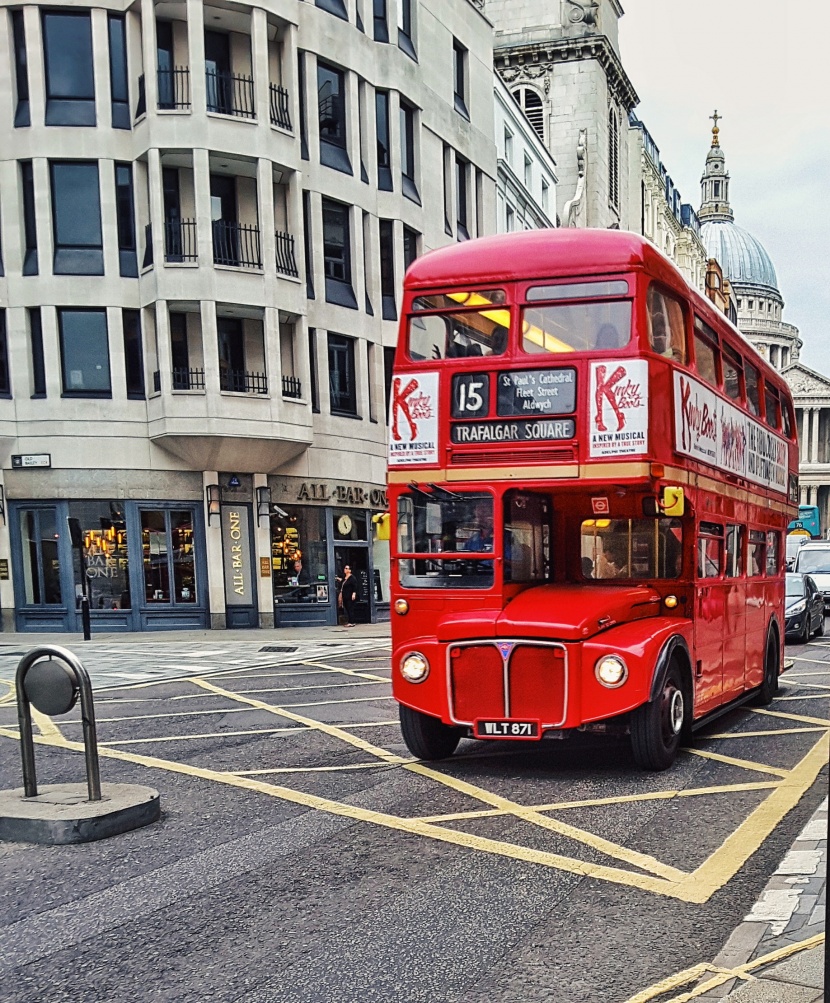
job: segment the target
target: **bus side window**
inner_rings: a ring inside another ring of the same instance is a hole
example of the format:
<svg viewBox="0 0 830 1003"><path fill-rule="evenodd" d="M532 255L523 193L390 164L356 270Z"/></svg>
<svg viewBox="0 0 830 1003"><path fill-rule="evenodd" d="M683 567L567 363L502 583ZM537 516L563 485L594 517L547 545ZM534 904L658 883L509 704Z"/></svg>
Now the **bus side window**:
<svg viewBox="0 0 830 1003"><path fill-rule="evenodd" d="M743 527L735 526L728 526L726 533L726 577L734 578L743 577L743 542L744 532Z"/></svg>
<svg viewBox="0 0 830 1003"><path fill-rule="evenodd" d="M530 582L550 579L550 505L548 497L510 490L504 497L504 582Z"/></svg>
<svg viewBox="0 0 830 1003"><path fill-rule="evenodd" d="M758 370L748 362L745 365L745 382L747 407L751 414L757 417L760 416L760 402L759 375Z"/></svg>
<svg viewBox="0 0 830 1003"><path fill-rule="evenodd" d="M779 551L779 534L771 531L767 533L766 544L766 572L768 576L777 576L779 568L779 561L778 557Z"/></svg>
<svg viewBox="0 0 830 1003"><path fill-rule="evenodd" d="M767 424L774 429L781 429L781 408L779 394L777 389L765 383L765 419Z"/></svg>
<svg viewBox="0 0 830 1003"><path fill-rule="evenodd" d="M718 360L720 352L717 346L717 335L706 323L696 316L694 323L694 338L695 360L698 373L706 382L715 387L719 387Z"/></svg>
<svg viewBox="0 0 830 1003"><path fill-rule="evenodd" d="M749 535L748 562L748 567L747 572L749 577L759 577L764 574L766 559L765 555L766 541L766 537L763 532L752 530Z"/></svg>
<svg viewBox="0 0 830 1003"><path fill-rule="evenodd" d="M649 287L647 298L647 307L649 342L655 352L674 361L685 364L687 359L686 346L686 335L683 309L679 301L659 291L655 285Z"/></svg>
<svg viewBox="0 0 830 1003"><path fill-rule="evenodd" d="M699 533L697 555L697 573L699 578L716 578L720 576L723 550L723 527L719 525L710 523L701 523Z"/></svg>

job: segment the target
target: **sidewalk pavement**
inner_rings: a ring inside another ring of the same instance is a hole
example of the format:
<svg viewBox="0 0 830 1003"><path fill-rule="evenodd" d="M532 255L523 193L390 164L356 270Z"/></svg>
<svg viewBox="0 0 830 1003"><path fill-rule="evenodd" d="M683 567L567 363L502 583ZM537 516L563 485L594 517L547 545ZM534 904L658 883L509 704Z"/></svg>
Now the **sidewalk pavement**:
<svg viewBox="0 0 830 1003"><path fill-rule="evenodd" d="M797 838L751 911L737 928L714 963L714 968L734 972L740 976L696 998L707 1001L728 999L729 1003L821 1003L824 999L824 938L826 909L828 802L826 798Z"/></svg>

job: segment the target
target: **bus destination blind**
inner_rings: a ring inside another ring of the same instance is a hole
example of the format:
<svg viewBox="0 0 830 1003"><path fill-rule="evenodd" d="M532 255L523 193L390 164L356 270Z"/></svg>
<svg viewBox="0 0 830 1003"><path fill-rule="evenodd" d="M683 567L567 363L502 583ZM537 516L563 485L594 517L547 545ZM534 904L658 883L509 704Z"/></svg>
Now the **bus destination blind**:
<svg viewBox="0 0 830 1003"><path fill-rule="evenodd" d="M575 410L576 370L571 368L540 370L522 370L498 373L497 412L499 416L521 417L569 414Z"/></svg>

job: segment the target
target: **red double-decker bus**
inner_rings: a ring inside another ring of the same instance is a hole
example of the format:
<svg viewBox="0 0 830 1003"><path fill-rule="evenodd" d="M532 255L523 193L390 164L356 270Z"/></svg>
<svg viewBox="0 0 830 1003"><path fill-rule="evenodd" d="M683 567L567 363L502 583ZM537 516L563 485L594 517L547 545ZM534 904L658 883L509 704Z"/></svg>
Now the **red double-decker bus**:
<svg viewBox="0 0 830 1003"><path fill-rule="evenodd" d="M412 265L407 274L391 401L389 480L393 528L393 686L405 741L413 754L426 760L450 756L461 738L536 740L578 729L630 733L635 760L645 769L666 769L694 728L751 696L767 704L777 690L784 640L783 535L797 511L797 445L791 399L786 384L712 304L689 287L677 269L646 240L626 232L562 228L485 238L429 253Z"/></svg>

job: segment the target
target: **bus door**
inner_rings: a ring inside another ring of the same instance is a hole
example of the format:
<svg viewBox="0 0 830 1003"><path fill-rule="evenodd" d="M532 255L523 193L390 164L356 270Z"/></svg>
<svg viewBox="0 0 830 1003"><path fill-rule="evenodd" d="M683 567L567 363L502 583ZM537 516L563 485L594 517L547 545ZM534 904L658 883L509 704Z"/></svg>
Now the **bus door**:
<svg viewBox="0 0 830 1003"><path fill-rule="evenodd" d="M764 576L766 564L766 536L764 532L750 529L749 534L747 560L746 613L746 655L745 686L751 688L760 685L763 680L767 612L766 607L766 586Z"/></svg>
<svg viewBox="0 0 830 1003"><path fill-rule="evenodd" d="M723 684L724 625L725 621L727 585L722 575L724 560L724 529L720 524L702 522L699 527L696 555L696 574L694 631L695 643L695 705L698 716L716 707L722 702Z"/></svg>
<svg viewBox="0 0 830 1003"><path fill-rule="evenodd" d="M729 700L743 692L745 683L747 606L746 601L746 583L744 575L744 541L745 531L742 526L728 525L726 529L725 546L725 619L723 629L723 683L724 697Z"/></svg>

